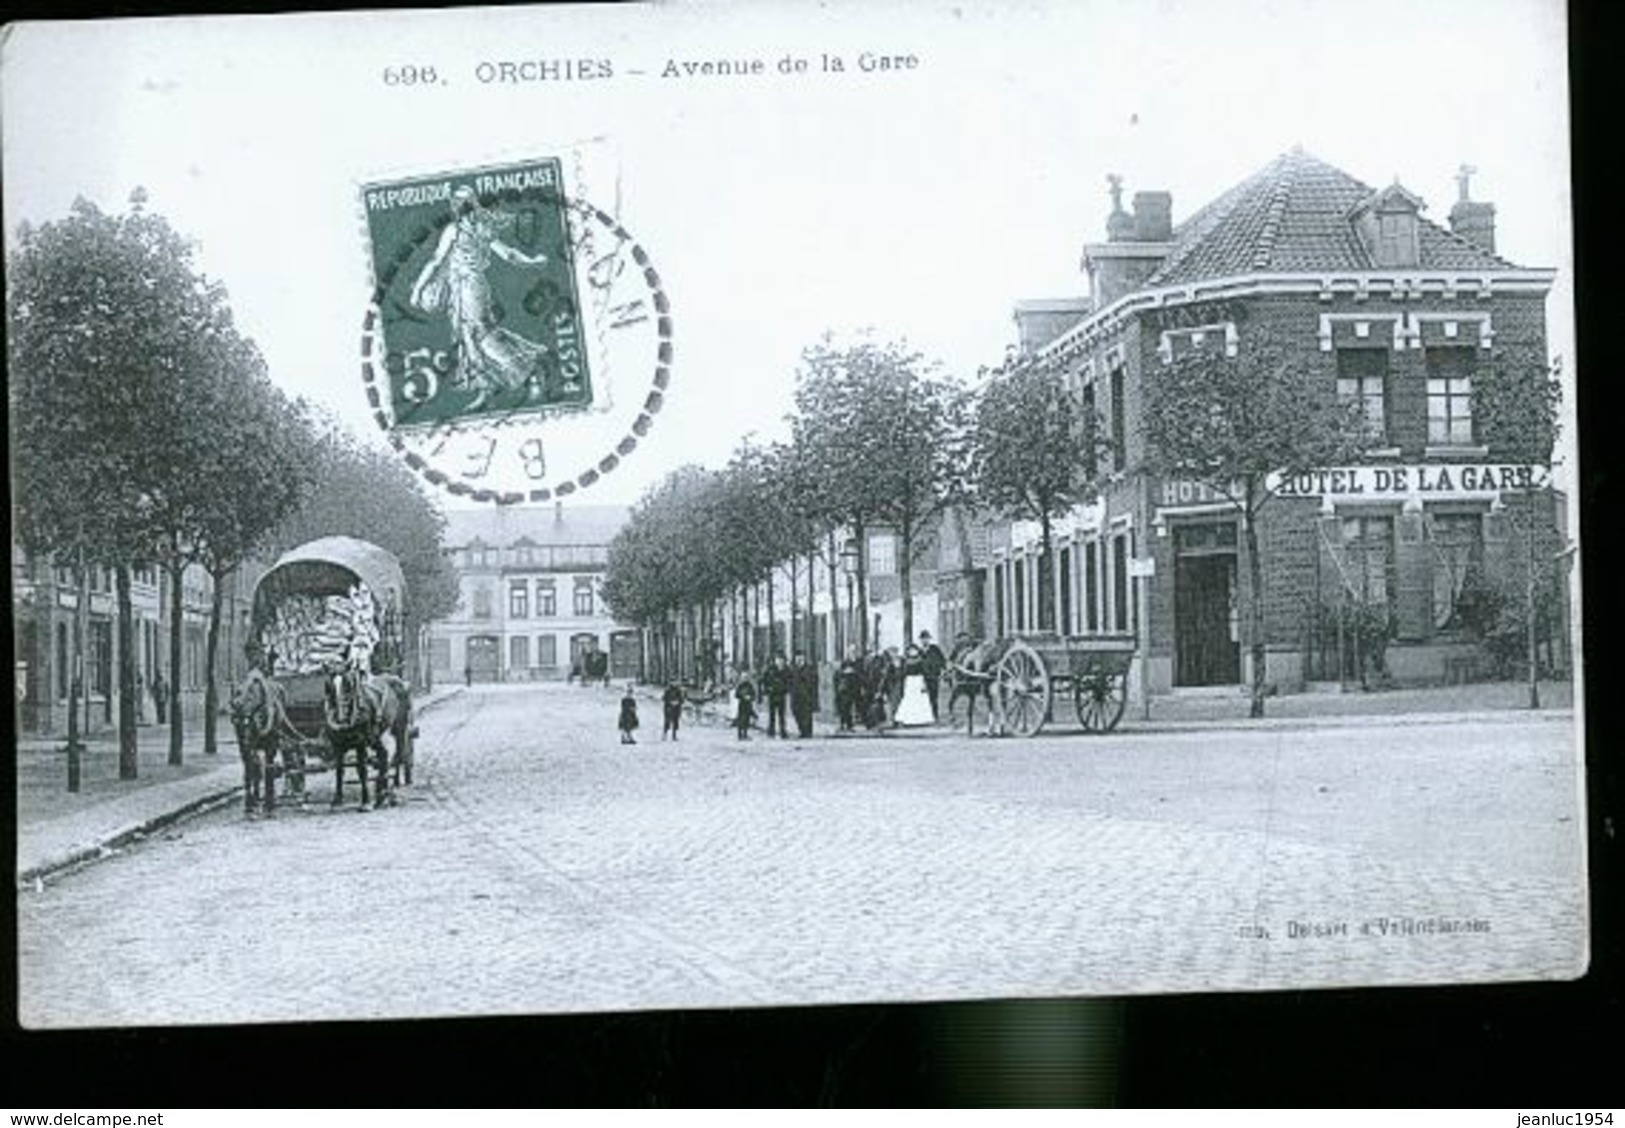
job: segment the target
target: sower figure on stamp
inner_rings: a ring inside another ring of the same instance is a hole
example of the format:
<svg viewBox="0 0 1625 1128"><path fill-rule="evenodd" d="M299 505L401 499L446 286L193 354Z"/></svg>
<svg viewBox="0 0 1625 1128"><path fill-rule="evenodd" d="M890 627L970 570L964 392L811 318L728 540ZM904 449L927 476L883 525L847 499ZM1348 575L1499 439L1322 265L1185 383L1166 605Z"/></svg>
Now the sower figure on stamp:
<svg viewBox="0 0 1625 1128"><path fill-rule="evenodd" d="M767 728L767 735L788 738L789 734L786 719L786 705L791 686L790 674L782 655L775 655L769 667L762 677L762 689L767 698L769 718Z"/></svg>
<svg viewBox="0 0 1625 1128"><path fill-rule="evenodd" d="M663 715L663 724L662 740L668 737L675 742L678 738L678 731L684 699L684 692L677 682L673 681L668 683L662 697Z"/></svg>
<svg viewBox="0 0 1625 1128"><path fill-rule="evenodd" d="M488 276L493 256L516 266L542 266L548 261L546 254L523 252L501 238L506 219L485 207L471 188L462 185L452 195L455 217L442 233L438 245L412 287L410 303L427 312L444 312L449 318L458 349L458 379L478 391L470 407L482 405L491 394L529 387L532 399L542 394L542 364L547 348L500 325Z"/></svg>

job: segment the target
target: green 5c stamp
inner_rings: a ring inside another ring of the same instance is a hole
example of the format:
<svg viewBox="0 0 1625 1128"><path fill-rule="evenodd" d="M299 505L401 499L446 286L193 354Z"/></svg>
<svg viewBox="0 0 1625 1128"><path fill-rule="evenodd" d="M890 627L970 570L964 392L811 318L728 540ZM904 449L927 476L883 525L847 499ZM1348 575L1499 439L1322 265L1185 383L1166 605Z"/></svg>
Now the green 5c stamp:
<svg viewBox="0 0 1625 1128"><path fill-rule="evenodd" d="M512 164L424 175L363 185L361 194L374 288L363 334L363 373L370 405L392 443L423 476L453 493L500 503L542 501L586 488L614 469L647 434L670 386L671 322L667 298L648 256L615 217L565 190L566 163L549 157Z"/></svg>

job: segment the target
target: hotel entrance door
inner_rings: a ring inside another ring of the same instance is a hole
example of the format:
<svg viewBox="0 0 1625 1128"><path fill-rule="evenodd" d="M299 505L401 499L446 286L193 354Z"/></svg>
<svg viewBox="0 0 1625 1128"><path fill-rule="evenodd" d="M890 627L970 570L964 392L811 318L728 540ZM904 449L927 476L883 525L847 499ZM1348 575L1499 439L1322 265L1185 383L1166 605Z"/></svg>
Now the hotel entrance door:
<svg viewBox="0 0 1625 1128"><path fill-rule="evenodd" d="M1175 527L1176 558L1174 604L1175 618L1176 686L1236 685L1240 680L1240 654L1236 600L1237 554L1235 525L1232 521Z"/></svg>

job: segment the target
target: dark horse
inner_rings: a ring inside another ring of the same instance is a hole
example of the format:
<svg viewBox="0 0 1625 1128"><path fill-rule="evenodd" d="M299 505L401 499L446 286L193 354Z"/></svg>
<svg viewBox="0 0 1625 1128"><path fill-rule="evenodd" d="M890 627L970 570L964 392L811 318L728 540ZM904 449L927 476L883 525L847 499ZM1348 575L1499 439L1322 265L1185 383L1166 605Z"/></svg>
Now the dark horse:
<svg viewBox="0 0 1625 1128"><path fill-rule="evenodd" d="M233 697L230 706L230 718L235 732L243 767L245 814L252 814L260 804L268 815L275 808L275 779L281 736L289 727L285 708L286 700L282 686L255 669Z"/></svg>
<svg viewBox="0 0 1625 1128"><path fill-rule="evenodd" d="M334 755L335 785L332 806L339 806L343 802L342 790L346 758L353 750L362 793L361 810L371 807L368 790L367 769L369 756L376 768L377 805L394 802L387 771L393 762L395 784L412 783L412 739L415 734L410 689L404 680L392 674L365 675L358 667L352 666L330 674L324 684L324 732ZM390 734L395 747L392 762L383 744L383 735Z"/></svg>
<svg viewBox="0 0 1625 1128"><path fill-rule="evenodd" d="M986 701L990 735L1004 735L1004 719L993 670L1008 648L1002 640L965 641L955 648L948 667L951 689L945 712L951 720L956 702L962 697L967 701L967 735L973 735L976 700L980 696Z"/></svg>

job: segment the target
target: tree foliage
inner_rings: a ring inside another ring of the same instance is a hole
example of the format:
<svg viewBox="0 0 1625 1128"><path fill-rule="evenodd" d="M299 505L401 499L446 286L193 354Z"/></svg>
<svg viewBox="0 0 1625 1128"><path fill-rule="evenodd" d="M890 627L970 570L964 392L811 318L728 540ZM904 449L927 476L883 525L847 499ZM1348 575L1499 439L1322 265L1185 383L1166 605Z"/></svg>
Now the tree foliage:
<svg viewBox="0 0 1625 1128"><path fill-rule="evenodd" d="M1166 477L1200 482L1235 502L1241 513L1250 581L1247 591L1251 640L1253 716L1263 716L1265 693L1265 621L1264 576L1257 533L1258 513L1273 495L1269 480L1276 472L1290 474L1357 458L1365 442L1365 429L1358 405L1338 402L1334 382L1325 378L1283 342L1262 329L1243 333L1235 357L1213 350L1193 350L1145 373L1145 398L1140 416L1147 463Z"/></svg>
<svg viewBox="0 0 1625 1128"><path fill-rule="evenodd" d="M1040 626L1047 629L1053 626L1053 590L1046 571L1052 558L1052 522L1098 494L1102 448L1098 415L1081 404L1057 370L1034 362L1018 362L992 374L976 403L971 439L972 491L982 507L1012 518L1032 520L1041 524Z"/></svg>
<svg viewBox="0 0 1625 1128"><path fill-rule="evenodd" d="M415 474L393 453L361 443L351 432L332 419L317 417L315 438L306 459L315 484L295 510L277 526L269 541L277 552L323 536L342 535L369 541L392 553L400 563L407 590L402 612L410 639L416 627L452 613L458 602L457 575L442 551L446 520Z"/></svg>

